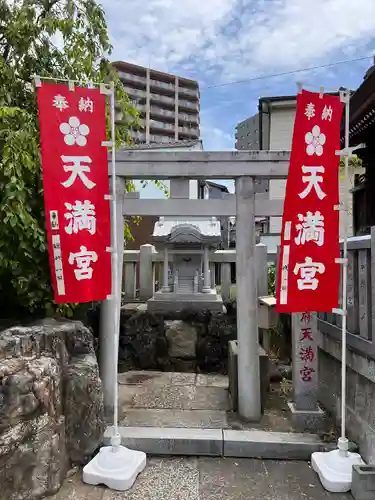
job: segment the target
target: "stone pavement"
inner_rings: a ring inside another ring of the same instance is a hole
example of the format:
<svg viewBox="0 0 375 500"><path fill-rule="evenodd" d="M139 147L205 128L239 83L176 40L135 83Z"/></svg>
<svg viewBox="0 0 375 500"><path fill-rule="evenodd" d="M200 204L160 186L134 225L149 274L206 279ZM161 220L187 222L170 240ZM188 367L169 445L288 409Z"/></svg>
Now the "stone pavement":
<svg viewBox="0 0 375 500"><path fill-rule="evenodd" d="M86 485L81 482L79 473L67 480L60 491L49 499L54 500L259 500L352 500L351 494L332 494L325 491L321 485L316 475L306 462L267 461L248 459L210 458L206 457L194 458L179 458L175 457L161 458L148 457L147 467L139 477L131 490L126 492L115 492L103 487L94 487Z"/></svg>
<svg viewBox="0 0 375 500"><path fill-rule="evenodd" d="M178 427L224 429L228 428L237 429L253 428L284 432L292 432L293 428L288 417L289 412L286 402L286 397L280 394L280 385L271 388L261 422L257 424L243 425L230 410L230 402L228 392L228 377L223 375L207 374L158 372L154 371L130 371L119 374L119 422L120 426L139 427Z"/></svg>

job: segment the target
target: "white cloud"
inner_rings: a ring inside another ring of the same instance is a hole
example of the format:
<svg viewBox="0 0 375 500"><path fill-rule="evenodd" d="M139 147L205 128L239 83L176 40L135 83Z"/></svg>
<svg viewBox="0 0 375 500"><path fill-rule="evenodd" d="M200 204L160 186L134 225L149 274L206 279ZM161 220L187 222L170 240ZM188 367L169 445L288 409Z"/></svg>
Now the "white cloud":
<svg viewBox="0 0 375 500"><path fill-rule="evenodd" d="M183 61L195 56L204 47L205 43L215 38L216 31L224 23L236 0L211 0L207 1L195 0L135 0L129 0L125 3L121 0L105 0L103 4L107 17L115 46L115 57L147 65L151 65L157 69L167 69L172 65Z"/></svg>
<svg viewBox="0 0 375 500"><path fill-rule="evenodd" d="M159 69L172 71L178 68L201 77L209 72L210 78L231 79L250 77L258 72L266 72L316 64L333 56L337 51L350 57L361 55L369 42L373 41L375 26L375 0L357 0L353 3L346 0L315 0L310 2L298 0L178 0L128 0L103 0L115 49L114 58L127 60Z"/></svg>
<svg viewBox="0 0 375 500"><path fill-rule="evenodd" d="M204 149L208 151L233 150L234 148L234 136L215 126L206 125L202 125L201 130L201 134L203 141Z"/></svg>
<svg viewBox="0 0 375 500"><path fill-rule="evenodd" d="M307 86L315 82L335 88L357 80L349 77L363 72L363 68L370 65L370 56L368 62L322 69L280 77L258 80L250 84L225 86L214 89L204 90L204 86L277 73L372 54L371 49L375 49L375 0L270 0L125 0L102 0L114 48L113 59L119 59L198 79L202 90L201 133L205 150L229 150L234 148L234 137L226 132L233 130L237 122L256 112L257 96L295 93L293 82L302 79ZM340 81L333 77L342 70Z"/></svg>
<svg viewBox="0 0 375 500"><path fill-rule="evenodd" d="M339 50L347 54L363 55L355 51L363 47L374 37L375 19L375 2L371 0L359 0L355 2L349 2L345 0L316 0L312 3L299 0L279 0L265 3L260 2L264 7L255 13L245 12L242 21L242 26L237 35L236 40L227 47L227 60L224 71L227 75L235 77L239 74L249 74L246 69L242 70L244 60L249 62L249 69L285 68L306 66L318 63L332 53Z"/></svg>

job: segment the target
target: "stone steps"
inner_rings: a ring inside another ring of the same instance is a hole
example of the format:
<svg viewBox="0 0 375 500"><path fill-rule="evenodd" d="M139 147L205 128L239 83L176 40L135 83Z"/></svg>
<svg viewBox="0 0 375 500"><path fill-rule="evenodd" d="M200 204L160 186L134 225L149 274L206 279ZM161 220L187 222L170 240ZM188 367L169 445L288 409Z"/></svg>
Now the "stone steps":
<svg viewBox="0 0 375 500"><path fill-rule="evenodd" d="M317 435L292 432L294 430L277 398L274 401L274 409L265 411L261 422L250 424L241 423L230 410L230 403L228 392L228 378L224 375L168 372L132 372L119 374L119 428L123 445L154 455L205 455L214 456L300 460L309 460L313 452L331 449L330 445L326 445ZM111 433L111 426L106 431L104 444L109 444Z"/></svg>
<svg viewBox="0 0 375 500"><path fill-rule="evenodd" d="M311 434L272 432L256 430L203 429L181 428L139 427L121 427L119 429L122 445L153 455L217 456L224 457L253 458L288 460L298 460L309 461L313 452L332 450L336 444L331 445L323 442L318 436ZM113 430L110 426L105 432L103 444L109 445Z"/></svg>
<svg viewBox="0 0 375 500"><path fill-rule="evenodd" d="M189 294L194 292L194 281L190 278L182 278L180 277L178 281L177 292L178 293L187 293Z"/></svg>

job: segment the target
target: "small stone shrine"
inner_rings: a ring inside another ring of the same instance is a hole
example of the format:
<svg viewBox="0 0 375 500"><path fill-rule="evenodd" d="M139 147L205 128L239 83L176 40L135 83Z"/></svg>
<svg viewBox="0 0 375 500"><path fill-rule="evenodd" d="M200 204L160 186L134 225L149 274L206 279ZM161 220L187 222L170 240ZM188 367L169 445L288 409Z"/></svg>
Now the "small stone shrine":
<svg viewBox="0 0 375 500"><path fill-rule="evenodd" d="M214 267L209 261L210 251L218 247L221 241L221 232L220 221L213 217L209 219L202 217L192 217L188 220L182 216L180 217L160 217L154 228L153 239L159 251L164 251L163 280L162 286L148 302L148 310L162 312L178 311L184 309L192 309L218 311L223 311L223 302L221 296L217 293L215 284ZM183 213L184 199L189 199L189 180L175 179L171 181L171 198L181 198L181 213Z"/></svg>

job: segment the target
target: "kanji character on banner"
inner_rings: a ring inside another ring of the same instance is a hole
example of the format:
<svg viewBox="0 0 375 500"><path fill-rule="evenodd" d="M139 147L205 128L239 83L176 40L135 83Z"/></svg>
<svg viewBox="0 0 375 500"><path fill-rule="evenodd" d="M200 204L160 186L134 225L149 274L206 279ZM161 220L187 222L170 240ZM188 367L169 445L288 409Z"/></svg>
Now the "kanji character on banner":
<svg viewBox="0 0 375 500"><path fill-rule="evenodd" d="M321 184L323 181L323 176L316 174L322 174L325 172L325 168L322 166L306 166L302 165L302 172L309 175L302 176L302 181L308 185L304 189L300 194L299 192L299 197L303 199L307 197L311 192L317 196L321 201L326 195L322 189Z"/></svg>
<svg viewBox="0 0 375 500"><path fill-rule="evenodd" d="M298 219L300 222L296 225L296 229L298 233L295 239L295 243L298 245L304 245L306 242L313 241L319 246L322 246L324 243L324 216L318 211L314 214L309 211L305 214L307 215L298 214Z"/></svg>

